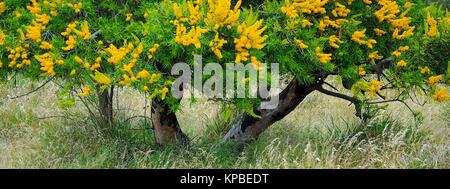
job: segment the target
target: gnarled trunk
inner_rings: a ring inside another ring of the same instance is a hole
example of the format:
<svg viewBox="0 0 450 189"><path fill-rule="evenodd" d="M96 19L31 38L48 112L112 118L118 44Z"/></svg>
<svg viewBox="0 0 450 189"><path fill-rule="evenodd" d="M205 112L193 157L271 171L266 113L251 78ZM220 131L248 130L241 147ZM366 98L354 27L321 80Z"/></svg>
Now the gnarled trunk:
<svg viewBox="0 0 450 189"><path fill-rule="evenodd" d="M183 133L181 129L175 113L170 111L170 107L162 102L156 99L152 101L152 117L151 117L154 130L155 138L157 144L162 145L173 144L177 144L188 145L189 141L188 137Z"/></svg>
<svg viewBox="0 0 450 189"><path fill-rule="evenodd" d="M244 113L240 119L233 126L224 137L224 141L232 141L236 142L239 147L249 142L258 138L258 136L274 123L282 119L295 109L306 97L308 95L316 89L317 84L309 85L309 86L300 84L297 79L293 79L290 83L279 95L279 103L275 109L266 110L262 110L259 106L254 108L254 113L260 117L258 118L248 114L249 113Z"/></svg>

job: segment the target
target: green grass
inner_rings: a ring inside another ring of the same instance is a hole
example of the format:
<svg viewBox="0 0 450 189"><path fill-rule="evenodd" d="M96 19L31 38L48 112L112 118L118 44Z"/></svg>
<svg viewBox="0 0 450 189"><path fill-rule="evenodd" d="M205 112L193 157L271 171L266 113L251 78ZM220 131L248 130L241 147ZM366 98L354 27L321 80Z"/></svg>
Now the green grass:
<svg viewBox="0 0 450 189"><path fill-rule="evenodd" d="M317 94L312 95L294 112L285 119L274 125L257 140L242 150L235 149L232 144L221 142L228 120L224 120L223 113L217 104L185 105L179 116L183 127L193 141L188 149L171 146L163 148L155 145L150 127L143 119L134 119L125 123L126 118L141 112L142 98L130 91L122 91L121 95L126 99L129 106L122 109L135 109L131 111L121 111L118 117L122 121L114 126L114 131L107 134L100 133L93 125L86 121L86 116L80 107L64 110L59 108L53 95L45 96L46 92L54 90L54 86L49 86L48 89L19 100L8 100L8 95L19 94L33 87L25 85L20 88L9 86L0 86L0 113L2 117L0 124L0 168L161 168L450 168L450 104L432 104L426 107L419 108L426 118L422 124L415 124L405 109L395 103L389 111L384 112L368 123L362 123L353 117L351 111L342 110L344 102ZM53 115L65 115L70 112L71 120L58 117L42 119L38 118ZM210 114L203 114L206 105L209 109ZM199 117L191 117L194 113Z"/></svg>

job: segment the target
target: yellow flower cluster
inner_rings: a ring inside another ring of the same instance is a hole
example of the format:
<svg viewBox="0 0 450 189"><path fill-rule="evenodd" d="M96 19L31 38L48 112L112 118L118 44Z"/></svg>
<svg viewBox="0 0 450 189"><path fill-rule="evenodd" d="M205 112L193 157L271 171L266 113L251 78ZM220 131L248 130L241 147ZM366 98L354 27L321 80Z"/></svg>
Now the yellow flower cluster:
<svg viewBox="0 0 450 189"><path fill-rule="evenodd" d="M315 52L317 56L318 57L320 62L325 64L326 63L330 62L332 58L331 59L332 55L333 54L328 54L322 53L322 51L320 47L317 47L315 50Z"/></svg>
<svg viewBox="0 0 450 189"><path fill-rule="evenodd" d="M154 53L159 49L160 45L158 44L154 44L152 48L149 49L149 52L147 56L148 60L152 60L153 58Z"/></svg>
<svg viewBox="0 0 450 189"><path fill-rule="evenodd" d="M331 26L333 28L337 29L341 28L342 25L348 21L345 19L339 19L332 21L328 16L324 16L323 19L320 20L319 24L319 28L322 32L323 31L328 27Z"/></svg>
<svg viewBox="0 0 450 189"><path fill-rule="evenodd" d="M239 63L243 61L247 61L250 55L249 52L250 49L262 49L265 45L264 43L268 36L266 35L262 36L262 33L266 30L267 26L261 27L264 20L260 20L249 26L245 21L238 26L237 31L240 36L239 38L234 38L235 48L238 53L236 57L236 62Z"/></svg>
<svg viewBox="0 0 450 189"><path fill-rule="evenodd" d="M90 96L88 95L92 94L92 91L89 87L83 86L81 86L82 93L78 94L78 96L83 97Z"/></svg>
<svg viewBox="0 0 450 189"><path fill-rule="evenodd" d="M239 0L236 4L232 10L231 7L231 0L208 0L209 11L208 12L206 17L205 22L207 25L217 29L221 28L225 26L229 28L236 25L240 15L240 8L242 1L243 0Z"/></svg>
<svg viewBox="0 0 450 189"><path fill-rule="evenodd" d="M406 7L410 6L407 10L402 13L401 12L399 7L396 1L386 0L381 0L378 2L381 6L381 8L374 13L377 18L379 22L388 21L393 27L394 32L392 34L394 39L396 39L401 40L414 35L413 30L414 32L415 26L411 26L409 25L411 21L411 17L406 17L405 15L409 12L409 8L413 5L404 6ZM401 13L398 18L396 15L400 13Z"/></svg>
<svg viewBox="0 0 450 189"><path fill-rule="evenodd" d="M397 61L397 67L406 67L407 65L406 61L402 60L401 59L398 63Z"/></svg>
<svg viewBox="0 0 450 189"><path fill-rule="evenodd" d="M294 0L294 3L289 0L285 0L285 6L281 7L281 11L289 17L293 18L298 16L299 13L304 14L326 14L326 10L324 6L328 3L328 0L302 0L304 1L298 0Z"/></svg>
<svg viewBox="0 0 450 189"><path fill-rule="evenodd" d="M132 59L128 64L124 65L123 70L127 72L130 76L134 77L134 73L133 73L132 69L135 65L136 64L139 57L142 54L143 50L143 46L140 42L136 48L130 43L128 47L129 51L133 50L132 51L131 55L132 57Z"/></svg>
<svg viewBox="0 0 450 189"><path fill-rule="evenodd" d="M29 65L31 64L31 60L28 59L28 55L26 51L25 47L19 46L20 47L12 48L7 47L7 49L9 52L8 58L10 61L8 67L12 68L15 66L16 68L20 68L24 66L25 65Z"/></svg>
<svg viewBox="0 0 450 189"><path fill-rule="evenodd" d="M53 54L49 53L45 53L41 55L36 55L35 58L40 64L41 68L40 69L45 72L46 72L48 76L52 77L55 75L54 66L54 62Z"/></svg>
<svg viewBox="0 0 450 189"><path fill-rule="evenodd" d="M175 41L185 46L195 45L195 48L201 48L202 44L201 46L200 38L202 35L203 34L208 32L208 30L206 29L204 29L198 26L192 27L190 31L188 33L185 26L181 24L177 25Z"/></svg>
<svg viewBox="0 0 450 189"><path fill-rule="evenodd" d="M381 29L377 28L375 28L374 31L375 32L377 36L382 36L387 33L387 32Z"/></svg>
<svg viewBox="0 0 450 189"><path fill-rule="evenodd" d="M26 37L27 37L37 42L41 42L42 41L41 34L42 36L42 31L45 30L47 24L49 24L51 17L44 13L42 13L42 8L36 0L31 0L32 5L31 6L27 6L27 9L32 13L35 18L32 20L32 24L31 25L26 27L27 32Z"/></svg>
<svg viewBox="0 0 450 189"><path fill-rule="evenodd" d="M379 56L378 51L374 51L374 52L369 53L369 60L373 63L378 60L380 60L384 57L380 55Z"/></svg>
<svg viewBox="0 0 450 189"><path fill-rule="evenodd" d="M346 6L343 5L338 2L335 3L336 7L332 12L333 16L338 17L338 16L342 17L346 17L350 12L350 9L347 9Z"/></svg>
<svg viewBox="0 0 450 189"><path fill-rule="evenodd" d="M443 88L438 90L433 94L432 98L437 101L442 102L446 101L450 99L448 90L447 88Z"/></svg>
<svg viewBox="0 0 450 189"><path fill-rule="evenodd" d="M214 40L210 42L210 45L211 49L216 56L220 58L224 57L223 56L220 50L223 46L224 45L228 43L228 41L219 38L219 34L217 32L214 39Z"/></svg>
<svg viewBox="0 0 450 189"><path fill-rule="evenodd" d="M91 67L91 65L87 62L83 60L78 56L75 56L74 60L85 68L87 69Z"/></svg>
<svg viewBox="0 0 450 189"><path fill-rule="evenodd" d="M340 46L339 47L338 43L341 44L345 42L341 40L335 35L333 35L329 37L328 43L329 43L331 47L335 48L339 48Z"/></svg>
<svg viewBox="0 0 450 189"><path fill-rule="evenodd" d="M98 71L95 71L95 74L90 76L96 81L96 82L102 85L107 86L111 84L112 82L112 80L105 74Z"/></svg>
<svg viewBox="0 0 450 189"><path fill-rule="evenodd" d="M359 66L358 71L359 75L361 76L365 76L366 74L366 70L361 66Z"/></svg>
<svg viewBox="0 0 450 189"><path fill-rule="evenodd" d="M428 66L424 66L426 67L420 68L421 75L422 74L427 74L431 72L431 70Z"/></svg>
<svg viewBox="0 0 450 189"><path fill-rule="evenodd" d="M189 14L190 12L189 23L192 25L196 25L201 19L203 15L201 14L200 9L200 5L198 4L194 5L192 2L188 2Z"/></svg>
<svg viewBox="0 0 450 189"><path fill-rule="evenodd" d="M357 31L352 34L352 38L351 39L355 42L361 45L367 45L368 48L373 48L373 45L377 43L377 41L373 39L371 39L367 40L361 39L366 37L365 33L366 31L366 29L365 29L361 31Z"/></svg>
<svg viewBox="0 0 450 189"><path fill-rule="evenodd" d="M428 82L430 85L434 85L436 84L443 79L443 75L436 75L438 76L433 76L429 77Z"/></svg>
<svg viewBox="0 0 450 189"><path fill-rule="evenodd" d="M4 13L6 11L6 7L5 2L0 2L0 14Z"/></svg>
<svg viewBox="0 0 450 189"><path fill-rule="evenodd" d="M5 44L6 36L0 28L0 46L3 46Z"/></svg>
<svg viewBox="0 0 450 189"><path fill-rule="evenodd" d="M402 53L407 51L409 50L409 46L400 46L398 50L395 51L391 54L395 57L400 57Z"/></svg>
<svg viewBox="0 0 450 189"><path fill-rule="evenodd" d="M80 30L76 29L79 23L76 21L70 24L69 24L65 31L60 34L63 36L68 36L68 38L65 43L66 43L67 46L62 48L64 51L69 51L75 48L76 42L76 38L79 37L80 37L87 41L90 40L91 36L90 30L89 27L88 22L83 22L80 27ZM73 33L75 33L75 35L70 35Z"/></svg>
<svg viewBox="0 0 450 189"><path fill-rule="evenodd" d="M76 4L74 3L69 3L68 6L69 7L75 10L75 13L79 13L80 12L82 7L82 3L81 2L77 3Z"/></svg>
<svg viewBox="0 0 450 189"><path fill-rule="evenodd" d="M381 92L382 84L384 82L376 80L372 80L370 83L369 93L371 96L375 96L376 94Z"/></svg>
<svg viewBox="0 0 450 189"><path fill-rule="evenodd" d="M426 35L432 37L439 35L439 32L437 28L437 22L431 15L428 9L427 12L427 22L428 26L426 28Z"/></svg>
<svg viewBox="0 0 450 189"><path fill-rule="evenodd" d="M302 40L296 39L295 38L295 42L298 47L302 49L305 49L309 47L309 46L305 44Z"/></svg>
<svg viewBox="0 0 450 189"><path fill-rule="evenodd" d="M112 55L106 60L116 66L122 62L129 51L129 49L125 47L122 47L118 49L114 44L110 44L110 46L104 50Z"/></svg>

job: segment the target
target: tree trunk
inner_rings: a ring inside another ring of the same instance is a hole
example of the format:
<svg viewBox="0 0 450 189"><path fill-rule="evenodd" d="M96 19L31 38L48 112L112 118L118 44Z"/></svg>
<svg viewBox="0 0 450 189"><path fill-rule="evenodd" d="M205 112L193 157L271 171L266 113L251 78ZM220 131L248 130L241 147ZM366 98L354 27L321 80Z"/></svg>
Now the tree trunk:
<svg viewBox="0 0 450 189"><path fill-rule="evenodd" d="M224 141L234 141L239 147L258 138L258 136L274 123L282 119L295 109L306 97L316 89L317 83L309 86L300 84L295 77L287 87L278 95L279 99L279 104L275 109L267 110L262 110L259 106L254 108L254 113L260 117L258 118L248 114L249 113L244 113L240 119L233 126L224 137Z"/></svg>
<svg viewBox="0 0 450 189"><path fill-rule="evenodd" d="M188 137L183 133L181 129L175 113L170 111L170 107L162 102L156 99L152 101L152 115L151 117L154 130L155 138L157 145L177 144L188 145L189 141Z"/></svg>
<svg viewBox="0 0 450 189"><path fill-rule="evenodd" d="M99 106L98 104L98 106L102 121L106 126L108 126L112 124L114 120L113 107L113 100L114 90L111 86L111 88L103 90L104 91L98 90Z"/></svg>

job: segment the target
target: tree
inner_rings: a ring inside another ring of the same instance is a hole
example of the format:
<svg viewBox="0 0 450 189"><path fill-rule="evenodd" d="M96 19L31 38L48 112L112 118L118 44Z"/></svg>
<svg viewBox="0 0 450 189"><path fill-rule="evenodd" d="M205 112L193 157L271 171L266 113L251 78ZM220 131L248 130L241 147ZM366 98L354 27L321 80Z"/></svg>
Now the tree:
<svg viewBox="0 0 450 189"><path fill-rule="evenodd" d="M372 110L379 104L393 102L405 103L405 99L411 98L411 93L421 91L437 101L448 100L448 89L444 87L448 83L449 41L450 14L433 4L429 6L424 2L411 3L405 0L303 0L267 1L251 5L250 1L212 0L146 2L142 1L114 1L110 2L90 0L70 1L58 0L30 1L17 1L7 0L0 4L0 17L4 22L0 34L0 50L2 54L0 69L3 77L15 72L34 79L49 79L63 81L64 101L71 105L76 97L85 104L91 99L99 104L99 112L106 125L113 125L113 106L114 88L131 86L152 98L152 120L157 144L180 143L187 144L189 140L181 130L175 114L179 108L179 99L169 93L177 76L170 75L172 66L179 62L186 62L192 69L197 64L194 60L194 55L202 55L204 66L216 61L223 67L232 64L250 65L256 70L260 70L263 62L279 63L283 81L288 79L287 86L280 94L273 96L279 98L279 104L273 109L263 109L259 106L264 98L233 98L221 99L243 112L223 139L243 144L254 140L275 122L282 119L292 111L312 92L316 91L349 101L355 106L356 115L364 119L370 118ZM342 77L342 84L348 91L339 91L325 80L330 76ZM385 95L386 89L396 94L394 98ZM213 76L204 75L199 82L204 82ZM269 82L275 82L267 73L264 78ZM192 88L186 84L182 88ZM90 94L98 94L96 98ZM88 110L94 115L88 105Z"/></svg>

